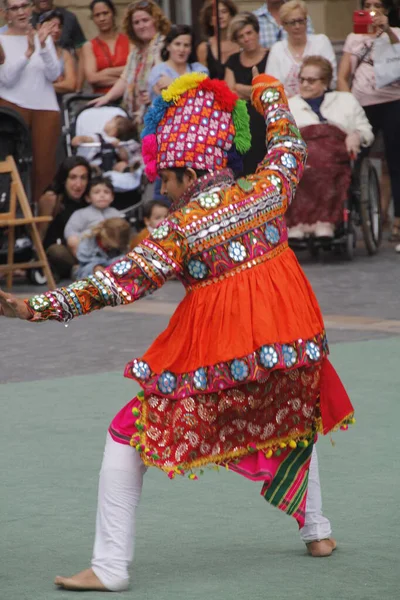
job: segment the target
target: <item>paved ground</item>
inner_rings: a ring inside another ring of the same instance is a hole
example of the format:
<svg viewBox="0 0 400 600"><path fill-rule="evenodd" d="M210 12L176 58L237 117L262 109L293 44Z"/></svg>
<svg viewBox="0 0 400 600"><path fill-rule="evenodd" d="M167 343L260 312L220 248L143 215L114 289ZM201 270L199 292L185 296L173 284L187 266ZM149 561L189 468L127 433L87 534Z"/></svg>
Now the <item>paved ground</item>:
<svg viewBox="0 0 400 600"><path fill-rule="evenodd" d="M184 295L183 287L177 281L169 283L155 294L127 307L108 309L70 323L68 327L55 323L49 323L43 326L11 321L2 321L0 327L1 340L13 340L6 353L1 358L0 383L41 379L100 372L107 370L122 370L124 364L134 356L139 356L166 325L178 302ZM357 258L350 264L328 256L324 262L313 262L306 254L298 256L315 290L325 316L330 343L383 338L393 335L400 335L400 255L395 254L391 247L385 246L377 257L367 257L363 249L358 250ZM27 295L40 292L41 288L29 288L17 284L14 289L18 294Z"/></svg>
<svg viewBox="0 0 400 600"><path fill-rule="evenodd" d="M400 339L400 257L387 247L377 257L369 258L361 252L352 264L331 260L316 264L302 256L302 264L315 289L325 314L333 361L348 388L357 411L357 424L352 431L335 435L335 449L325 439L318 443L325 508L341 546L334 557L324 561L308 559L298 538L294 521L265 504L258 494L260 487L230 473L207 472L200 482L170 481L154 470L148 472L139 518L133 589L126 597L169 600L313 599L318 600L398 600L398 476L397 444L400 409L398 402ZM52 579L57 573L70 574L88 566L93 536L97 478L106 426L117 409L135 394L136 384L120 376L126 362L143 351L166 324L184 290L174 281L153 296L123 309L108 309L72 322L68 327L54 323L38 325L0 319L0 395L3 417L0 422L2 488L0 494L0 600L62 600L74 596L54 589ZM22 295L38 291L18 284L16 291ZM84 600L94 600L99 594L87 593Z"/></svg>

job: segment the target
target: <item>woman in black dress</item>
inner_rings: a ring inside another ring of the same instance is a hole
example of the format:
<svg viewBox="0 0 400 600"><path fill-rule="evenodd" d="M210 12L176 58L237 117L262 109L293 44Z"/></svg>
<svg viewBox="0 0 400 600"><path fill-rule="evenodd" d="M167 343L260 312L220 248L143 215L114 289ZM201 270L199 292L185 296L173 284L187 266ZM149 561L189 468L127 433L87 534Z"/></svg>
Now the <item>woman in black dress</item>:
<svg viewBox="0 0 400 600"><path fill-rule="evenodd" d="M197 48L197 57L198 61L208 68L210 78L223 80L225 76L225 63L231 55L239 51L239 45L228 38L228 31L232 18L237 14L238 10L235 4L232 0L220 0L218 7L218 12L220 40L221 62L218 58L218 47L217 38L215 34L215 26L213 12L213 0L207 0L203 6L200 15L200 23L203 34L207 41L201 42Z"/></svg>
<svg viewBox="0 0 400 600"><path fill-rule="evenodd" d="M265 156L266 148L265 138L266 130L264 119L253 107L250 100L252 75L252 67L256 66L259 73L265 72L268 50L261 46L259 40L259 25L258 20L252 12L242 12L233 18L230 27L230 36L232 41L239 44L241 51L230 56L226 64L225 80L231 89L241 98L247 101L250 118L250 126L252 137L252 145L250 150L243 158L243 174L247 175L255 172L258 164Z"/></svg>

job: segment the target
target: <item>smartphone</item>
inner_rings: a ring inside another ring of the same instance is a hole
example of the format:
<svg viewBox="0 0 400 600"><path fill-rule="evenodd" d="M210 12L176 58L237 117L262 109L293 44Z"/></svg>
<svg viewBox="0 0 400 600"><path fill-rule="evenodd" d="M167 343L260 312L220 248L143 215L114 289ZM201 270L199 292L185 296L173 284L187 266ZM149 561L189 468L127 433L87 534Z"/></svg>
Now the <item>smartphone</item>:
<svg viewBox="0 0 400 600"><path fill-rule="evenodd" d="M359 34L364 34L371 33L372 29L373 20L373 16L375 16L375 11L357 10L359 11L354 11L353 16L353 32Z"/></svg>

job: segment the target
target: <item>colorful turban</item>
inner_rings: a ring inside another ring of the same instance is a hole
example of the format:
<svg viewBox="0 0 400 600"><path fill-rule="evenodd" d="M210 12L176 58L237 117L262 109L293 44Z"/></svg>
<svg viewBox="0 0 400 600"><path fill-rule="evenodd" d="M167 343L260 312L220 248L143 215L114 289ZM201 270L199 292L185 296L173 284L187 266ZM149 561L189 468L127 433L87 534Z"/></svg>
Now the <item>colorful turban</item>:
<svg viewBox="0 0 400 600"><path fill-rule="evenodd" d="M213 171L225 168L228 163L228 153L237 151L242 154L246 153L251 145L251 139L246 102L233 93L224 81L212 80L203 73L190 73L177 78L154 102L145 115L144 123L142 151L146 174L150 182L155 180L158 170L181 167Z"/></svg>

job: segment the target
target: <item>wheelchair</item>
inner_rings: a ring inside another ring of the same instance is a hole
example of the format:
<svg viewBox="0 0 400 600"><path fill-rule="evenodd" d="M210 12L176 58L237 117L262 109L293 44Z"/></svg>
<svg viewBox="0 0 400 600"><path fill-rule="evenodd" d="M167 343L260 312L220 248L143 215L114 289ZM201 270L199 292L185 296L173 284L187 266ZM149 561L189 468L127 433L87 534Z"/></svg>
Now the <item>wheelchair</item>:
<svg viewBox="0 0 400 600"><path fill-rule="evenodd" d="M356 160L351 161L352 172L351 181L346 200L343 205L340 221L336 224L334 238L317 238L310 234L302 240L289 240L290 246L294 251L307 249L313 258L318 258L324 252L331 252L349 261L354 259L358 235L361 234L368 255L372 256L378 252L382 239L382 219L380 197L380 186L377 171L366 151L362 151Z"/></svg>

